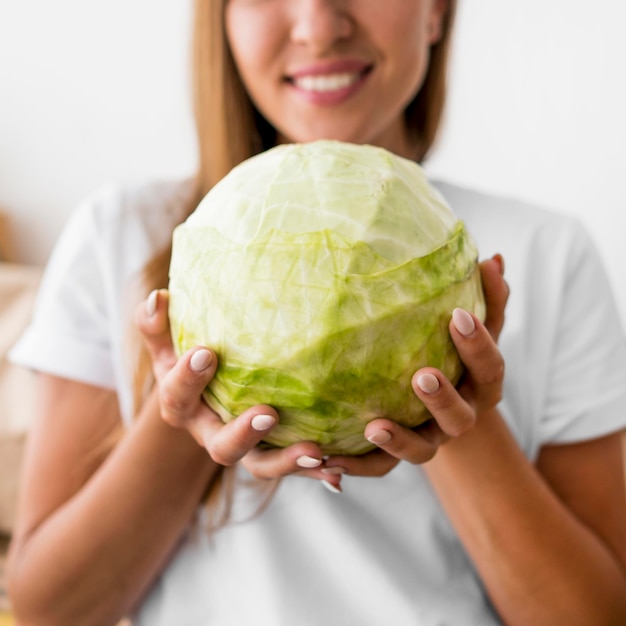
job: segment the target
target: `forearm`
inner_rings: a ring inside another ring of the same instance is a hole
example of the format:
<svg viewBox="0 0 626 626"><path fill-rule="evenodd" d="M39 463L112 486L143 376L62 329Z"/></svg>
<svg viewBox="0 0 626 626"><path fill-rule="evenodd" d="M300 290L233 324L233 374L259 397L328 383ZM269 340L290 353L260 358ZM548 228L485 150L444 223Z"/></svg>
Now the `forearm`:
<svg viewBox="0 0 626 626"><path fill-rule="evenodd" d="M90 480L88 484L31 533L22 543L11 567L11 587L12 601L24 624L80 624L85 626L113 623L136 602L161 568L189 523L216 468L205 451L196 444L186 431L171 428L160 419L153 399L145 408L145 412Z"/></svg>
<svg viewBox="0 0 626 626"><path fill-rule="evenodd" d="M429 478L477 569L496 607L507 624L545 624L594 625L626 623L626 582L623 570L606 546L559 501L532 465L526 460L497 411L481 417L473 432L443 445L433 460L425 465Z"/></svg>

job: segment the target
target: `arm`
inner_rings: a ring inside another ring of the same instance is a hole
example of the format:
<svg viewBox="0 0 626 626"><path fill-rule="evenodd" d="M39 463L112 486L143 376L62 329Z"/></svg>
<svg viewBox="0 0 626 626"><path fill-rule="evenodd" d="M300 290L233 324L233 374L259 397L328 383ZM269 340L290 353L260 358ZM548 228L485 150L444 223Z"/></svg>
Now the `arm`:
<svg viewBox="0 0 626 626"><path fill-rule="evenodd" d="M626 500L621 443L619 434L576 444L543 447L535 467L526 459L496 408L488 390L501 376L491 374L502 370L495 342L502 324L496 311L504 304L494 276L483 272L488 304L495 313L483 328L476 319L474 331L461 333L452 324L451 334L470 373L456 394L444 379L431 395L416 385L416 391L434 414L444 413L461 414L471 407L477 412L475 426L459 437L452 437L425 466L426 472L480 575L494 604L507 624L551 625L557 623L607 625L626 623Z"/></svg>
<svg viewBox="0 0 626 626"><path fill-rule="evenodd" d="M459 437L451 438L425 466L428 476L478 571L495 606L508 624L540 624L604 625L626 623L626 496L620 435L616 434L576 444L547 446L541 450L535 466L524 457L493 402L485 402L480 390L494 378L490 373L498 362L495 343L501 326L497 314L487 321L487 330L476 321L476 330L464 336L451 326L451 334L471 374L456 395L443 379L439 388L431 395L416 387L416 391L433 413L463 413L470 406L476 409L476 425ZM484 274L488 304L497 312L498 291L494 275Z"/></svg>
<svg viewBox="0 0 626 626"><path fill-rule="evenodd" d="M424 467L439 498L484 583L491 600L507 624L551 625L626 624L626 503L620 435L613 435L578 444L543 447L535 467L525 458L497 409L504 367L495 342L501 329L508 291L492 260L482 266L488 314L484 327L475 317L472 324L451 324L450 333L468 370L457 391L438 371L427 367L414 376L414 389L435 418L426 431L408 431L386 420L375 420L366 427L366 436L384 432L378 454L367 462L362 458L333 458L329 463L344 466L349 474L381 475L400 460L425 463Z"/></svg>
<svg viewBox="0 0 626 626"><path fill-rule="evenodd" d="M201 393L217 369L217 360L212 352L194 348L179 359L174 356L167 319L167 293L157 291L138 311L136 319L152 358L157 385L134 422L112 451L103 450L101 443L121 426L115 393L87 385L46 375L39 375L39 417L31 432L25 464L18 523L11 546L8 579L13 608L21 626L80 624L84 626L114 623L137 603L168 560L177 543L189 525L219 465L230 465L250 455L254 473L266 479L294 472L325 479L320 469L301 469L322 456L318 446L306 441L282 450L261 451L255 446L278 418L271 407L256 406L226 425L201 401Z"/></svg>
<svg viewBox="0 0 626 626"><path fill-rule="evenodd" d="M136 602L162 567L193 515L215 467L206 454L185 431L172 428L160 419L158 405L154 397L148 402L135 424L106 459L93 459L98 444L117 424L116 400L112 393L70 381L42 375L39 381L40 415L29 442L25 465L19 521L11 548L9 568L9 584L13 607L20 624L113 624Z"/></svg>
<svg viewBox="0 0 626 626"><path fill-rule="evenodd" d="M546 448L542 451L536 469L525 459L496 410L480 415L475 428L465 436L448 442L425 467L432 484L474 563L496 607L507 624L533 624L608 625L626 623L626 492L623 479L620 436L615 435L580 444Z"/></svg>

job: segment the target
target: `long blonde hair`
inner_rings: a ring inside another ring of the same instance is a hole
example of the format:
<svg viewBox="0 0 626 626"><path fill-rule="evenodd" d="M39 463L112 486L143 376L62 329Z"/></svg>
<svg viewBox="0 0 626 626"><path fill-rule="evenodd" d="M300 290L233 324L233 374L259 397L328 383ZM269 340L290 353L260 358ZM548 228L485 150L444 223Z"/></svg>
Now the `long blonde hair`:
<svg viewBox="0 0 626 626"><path fill-rule="evenodd" d="M195 0L194 5L192 40L192 91L197 140L198 162L193 196L182 214L186 217L215 183L240 162L275 145L276 132L256 109L249 97L238 74L227 40L224 24L225 0ZM452 27L456 8L456 0L449 0L449 7L444 18L441 38L431 47L429 67L422 86L406 110L407 127L414 141L419 161L423 161L434 143L441 123L446 94L447 71ZM146 266L143 273L143 293L167 285L171 248L168 247L157 254ZM138 357L134 380L135 402L136 408L143 404L151 376L151 363L144 349L138 346Z"/></svg>

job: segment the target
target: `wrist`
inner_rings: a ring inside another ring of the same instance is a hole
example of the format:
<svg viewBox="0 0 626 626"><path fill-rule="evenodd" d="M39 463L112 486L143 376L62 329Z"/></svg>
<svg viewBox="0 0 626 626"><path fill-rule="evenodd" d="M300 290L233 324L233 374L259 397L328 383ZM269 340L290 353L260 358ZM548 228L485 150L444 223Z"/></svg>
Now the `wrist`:
<svg viewBox="0 0 626 626"><path fill-rule="evenodd" d="M174 465L188 466L192 471L204 473L208 481L212 478L219 466L212 460L205 448L198 443L188 429L172 425L164 420L161 416L157 392L153 391L148 398L133 427L138 429L137 435L161 450L162 454L168 465Z"/></svg>
<svg viewBox="0 0 626 626"><path fill-rule="evenodd" d="M489 473L492 468L497 471L498 464L506 460L522 459L523 454L498 410L495 408L478 415L474 427L466 433L457 437L449 438L438 450L432 462L428 463L427 471L437 473L445 473L450 472L451 476L470 470L471 474Z"/></svg>

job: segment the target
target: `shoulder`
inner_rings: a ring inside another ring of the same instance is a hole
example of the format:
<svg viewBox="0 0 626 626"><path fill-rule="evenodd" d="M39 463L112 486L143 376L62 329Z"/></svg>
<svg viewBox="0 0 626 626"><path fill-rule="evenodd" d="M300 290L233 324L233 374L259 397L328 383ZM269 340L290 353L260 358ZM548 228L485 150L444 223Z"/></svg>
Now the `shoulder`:
<svg viewBox="0 0 626 626"><path fill-rule="evenodd" d="M501 243L515 242L538 245L545 238L574 241L587 238L583 227L578 219L568 214L515 197L481 191L441 181L432 182L443 196L452 209L466 224L469 230L478 238L490 243L495 238Z"/></svg>
<svg viewBox="0 0 626 626"><path fill-rule="evenodd" d="M65 271L84 272L89 268L102 271L120 270L126 274L136 271L149 259L169 244L174 227L185 218L193 192L193 184L191 180L160 181L138 184L107 184L83 199L69 218L55 246L48 265L47 274L56 273L63 275Z"/></svg>
<svg viewBox="0 0 626 626"><path fill-rule="evenodd" d="M12 360L28 367L96 385L113 388L121 377L122 341L136 300L137 279L144 267L170 242L173 229L188 210L193 188L189 181L151 183L142 185L108 185L87 197L72 214L55 246L44 272L29 327L12 352Z"/></svg>
<svg viewBox="0 0 626 626"><path fill-rule="evenodd" d="M83 316L104 317L106 308L124 299L126 291L147 264L170 244L173 228L182 220L189 209L192 187L189 181L147 183L142 185L109 185L100 189L83 200L68 220L56 244L46 267L38 299L39 305L58 310L63 308Z"/></svg>
<svg viewBox="0 0 626 626"><path fill-rule="evenodd" d="M121 183L105 185L88 196L80 203L70 219L70 228L73 222L86 229L98 234L100 241L104 237L115 237L119 246L128 235L133 238L141 234L153 237L164 234L169 237L171 229L184 218L192 196L193 184L190 179L183 180L164 180L145 183Z"/></svg>
<svg viewBox="0 0 626 626"><path fill-rule="evenodd" d="M487 258L498 252L504 256L508 279L527 287L534 285L542 291L546 289L552 291L560 285L567 284L583 265L588 264L591 271L601 276L601 282L605 282L605 271L595 242L581 221L575 216L517 198L470 189L444 182L434 182L436 186L457 216L462 219L477 243L481 258Z"/></svg>

